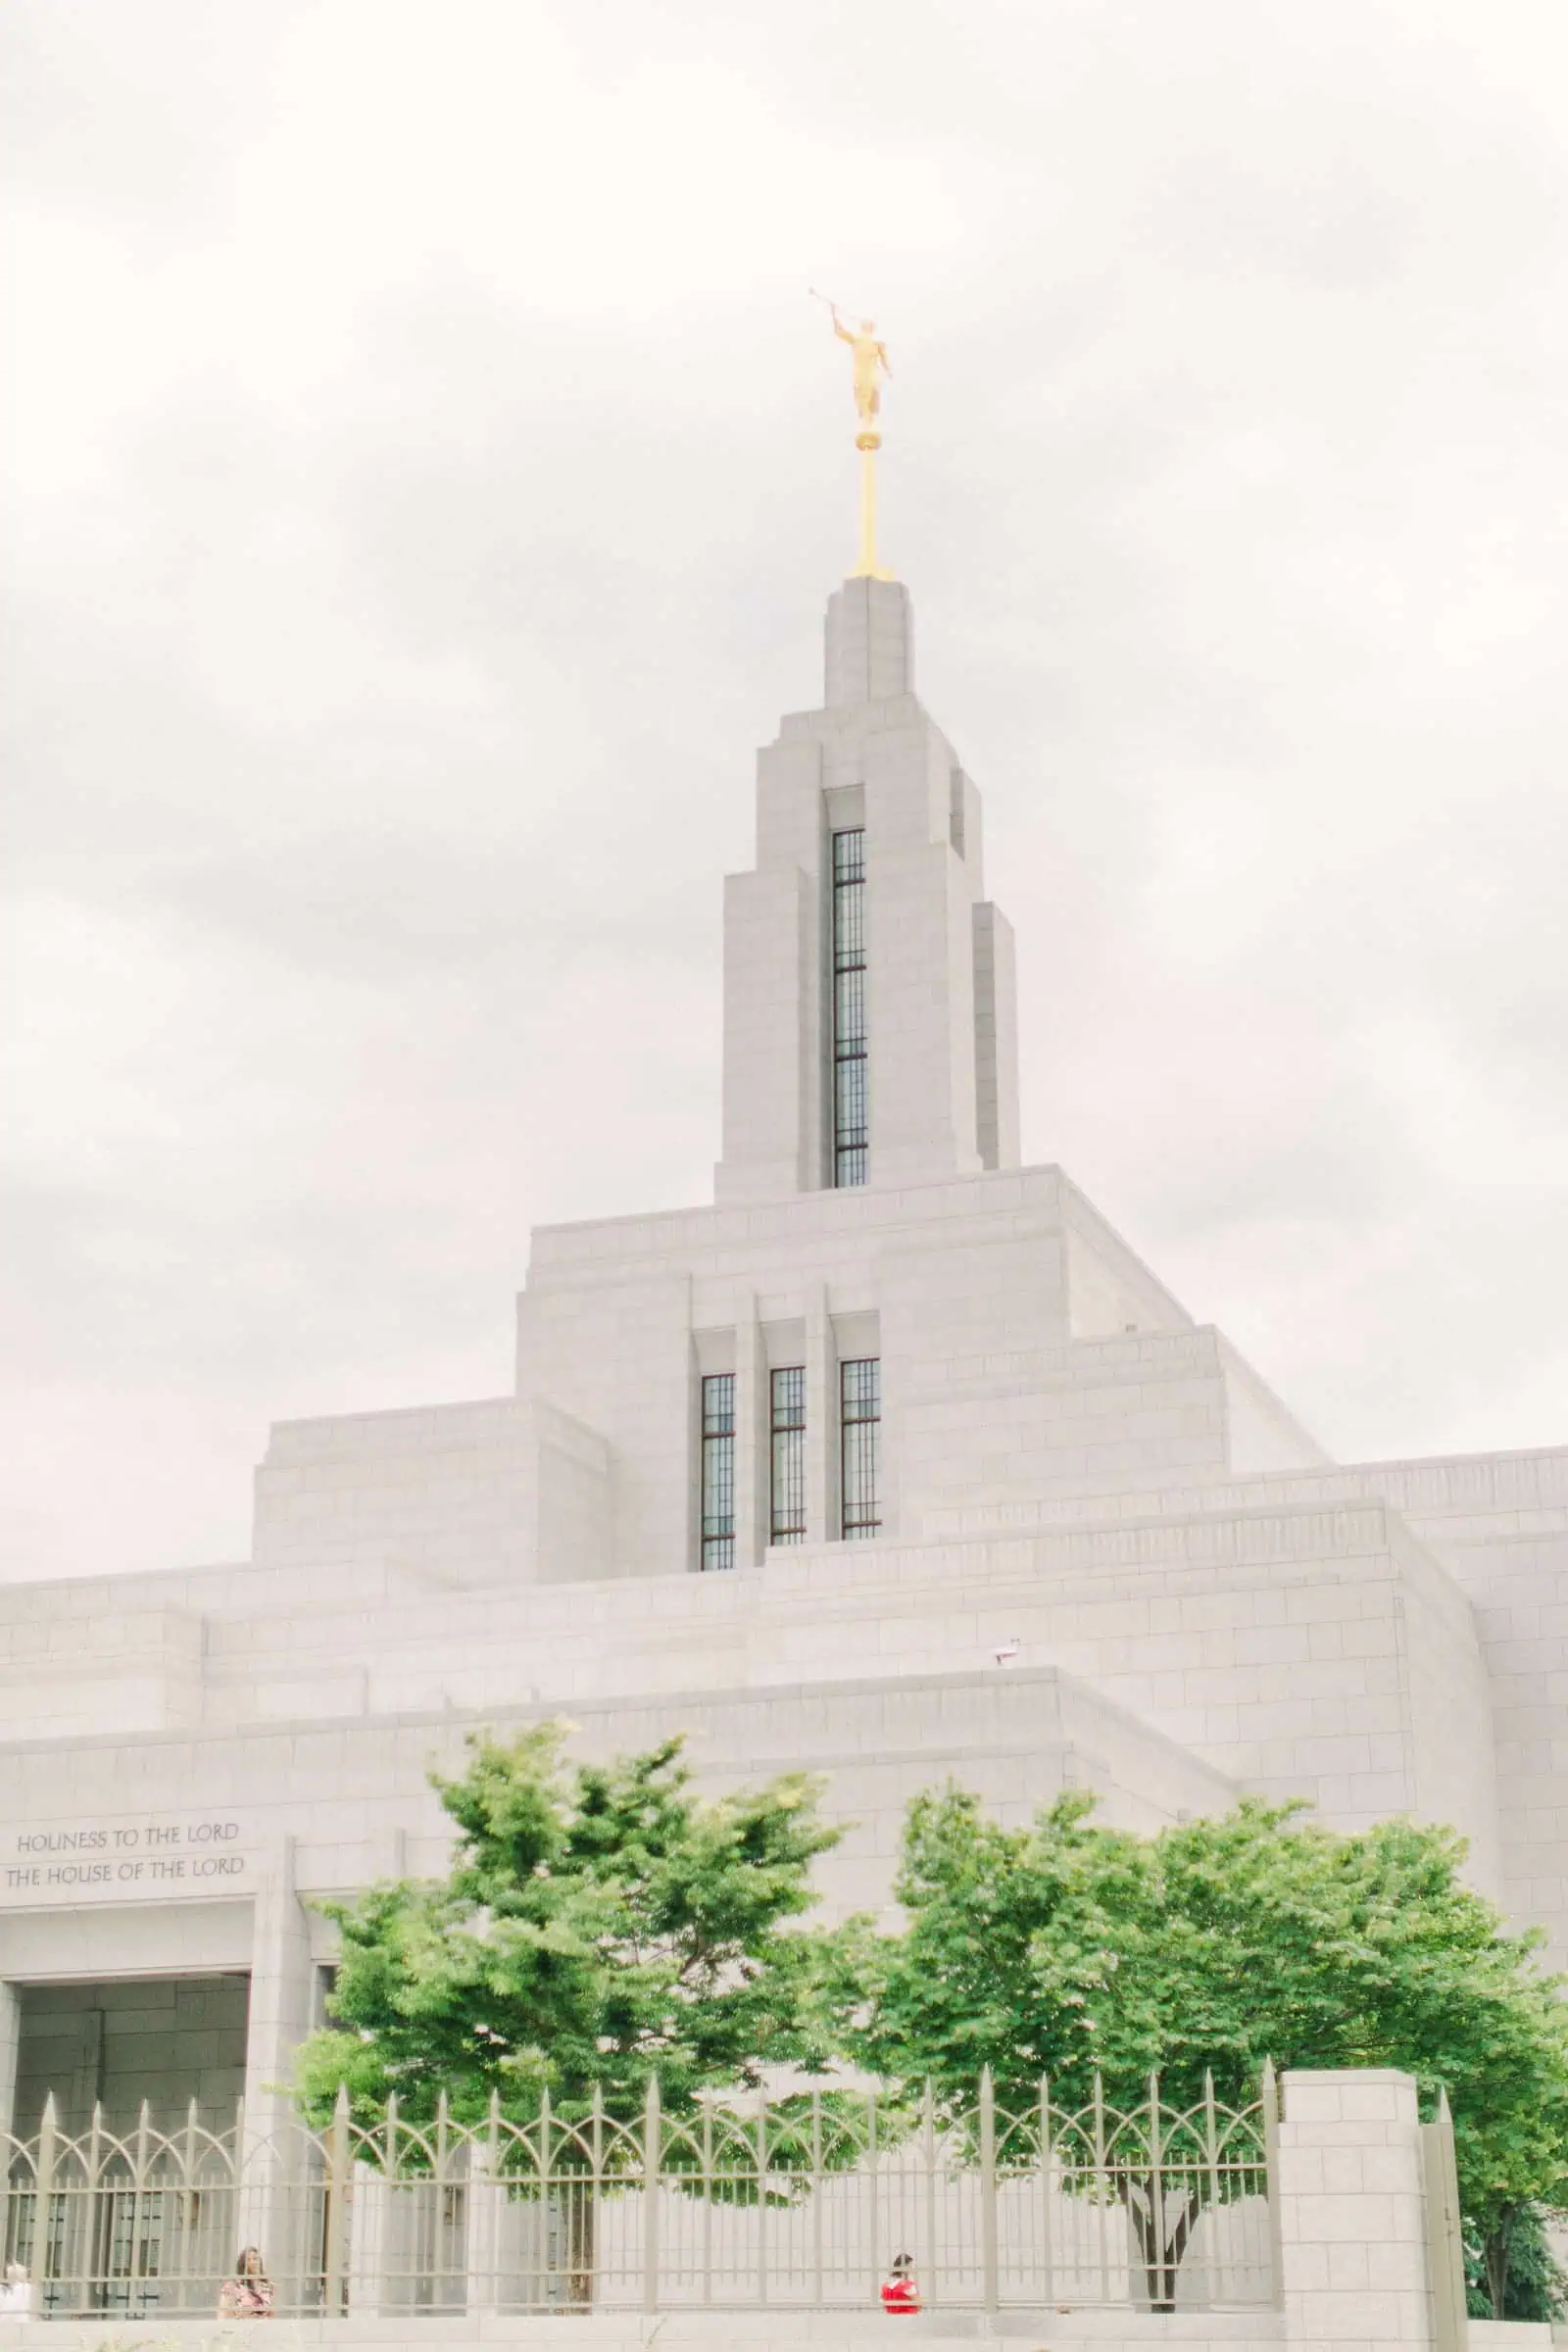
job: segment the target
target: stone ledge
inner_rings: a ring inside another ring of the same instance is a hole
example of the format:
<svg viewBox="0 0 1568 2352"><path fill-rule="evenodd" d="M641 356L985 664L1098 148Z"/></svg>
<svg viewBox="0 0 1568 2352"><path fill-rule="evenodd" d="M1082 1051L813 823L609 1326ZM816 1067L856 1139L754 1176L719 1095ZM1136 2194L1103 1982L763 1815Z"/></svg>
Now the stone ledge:
<svg viewBox="0 0 1568 2352"><path fill-rule="evenodd" d="M430 2313L416 2318L369 2317L337 2321L278 2319L267 2332L270 2352L290 2352L328 2345L376 2347L378 2352L438 2352L461 2345L514 2346L518 2352L542 2352L545 2346L578 2345L592 2352L729 2352L743 2344L766 2352L858 2352L889 2339L892 2324L875 2312L745 2311L674 2312L647 2318L635 2313L541 2317ZM992 2315L932 2313L898 2323L898 2340L938 2351L987 2340L1005 2340L1049 2352L1080 2344L1110 2352L1267 2352L1286 2345L1283 2317L1273 2313L1180 2313L1166 2317L1110 2310L1046 2311L1014 2310ZM11 2328L17 2344L45 2345L53 2352L213 2352L251 2343L248 2329L198 2317L128 2323L106 2314L101 2320L49 2323L45 2335ZM1499 2350L1519 2331L1497 2330ZM0 2321L0 2346L8 2343L8 2323Z"/></svg>

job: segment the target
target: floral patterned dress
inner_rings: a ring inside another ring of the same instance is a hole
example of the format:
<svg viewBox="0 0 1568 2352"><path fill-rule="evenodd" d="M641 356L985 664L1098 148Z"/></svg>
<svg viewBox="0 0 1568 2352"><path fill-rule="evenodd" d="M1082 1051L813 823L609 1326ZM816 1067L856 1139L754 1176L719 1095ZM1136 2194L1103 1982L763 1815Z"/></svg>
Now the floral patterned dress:
<svg viewBox="0 0 1568 2352"><path fill-rule="evenodd" d="M219 2296L218 2315L222 2319L269 2318L273 2317L273 2292L270 2282L264 2277L252 2275L242 2278L231 2278L223 2282Z"/></svg>

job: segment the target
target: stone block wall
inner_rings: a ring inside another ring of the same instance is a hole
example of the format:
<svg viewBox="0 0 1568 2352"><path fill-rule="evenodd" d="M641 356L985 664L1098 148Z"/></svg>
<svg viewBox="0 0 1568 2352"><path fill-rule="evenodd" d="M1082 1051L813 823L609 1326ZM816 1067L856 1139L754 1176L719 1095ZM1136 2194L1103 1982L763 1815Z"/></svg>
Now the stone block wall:
<svg viewBox="0 0 1568 2352"><path fill-rule="evenodd" d="M825 1812L850 1828L842 1847L825 1861L817 1881L830 1909L874 1908L886 1904L908 1797L953 1776L1012 1824L1070 1785L1097 1790L1111 1821L1152 1829L1180 1811L1223 1810L1235 1792L1220 1775L1055 1669L1016 1673L856 1681L584 1701L573 1704L574 1744L592 1754L649 1745L678 1731L690 1734L690 1762L708 1787L723 1787L801 1767L826 1776ZM317 1727L252 1726L243 1737L101 1744L80 1758L71 1800L83 1816L117 1817L131 1788L152 1811L199 1785L216 1808L239 1817L246 1849L258 1855L291 1838L293 1882L302 1897L351 1890L392 1874L436 1875L446 1868L452 1830L429 1786L430 1769L462 1770L466 1734L485 1724L505 1731L549 1717L551 1706L509 1704L478 1714L438 1712ZM227 1921L249 1910L239 1899L230 1905L111 1906L65 1915L0 1913L0 1973L72 1975L115 1950L117 1931L126 1966L163 1958L132 1932L161 1919L187 1921L187 1958L199 1966L211 1949L229 1950ZM60 1811L48 1748L0 1755L0 1810Z"/></svg>
<svg viewBox="0 0 1568 2352"><path fill-rule="evenodd" d="M1414 2079L1397 2072L1288 2072L1283 2081L1285 2115L1279 2135L1279 2228L1286 2343L1301 2352L1433 2352L1435 2326L1428 2266L1426 2194Z"/></svg>
<svg viewBox="0 0 1568 2352"><path fill-rule="evenodd" d="M696 1383L701 1372L732 1368L753 1323L815 1323L825 1342L841 1319L876 1317L884 1371L884 1533L918 1531L927 1512L956 1500L1111 1487L1151 1475L1224 1474L1239 1365L1222 1357L1215 1334L1197 1335L1181 1308L1053 1168L881 1190L807 1193L790 1200L540 1231L518 1311L518 1396L552 1402L608 1446L613 1494L612 1574L668 1575L694 1566ZM808 1369L824 1384L808 1437L832 1449L833 1362ZM1273 1405L1274 1446L1310 1459L1312 1446ZM1105 1327L1074 1350L1068 1322ZM1138 1326L1122 1362L1125 1321Z"/></svg>
<svg viewBox="0 0 1568 2352"><path fill-rule="evenodd" d="M142 1729L199 1723L202 1709L202 1623L199 1616L176 1607L149 1606L127 1579L123 1591L103 1586L98 1606L87 1612L7 1609L0 1617L0 1721L6 1738L90 1736L107 1724Z"/></svg>
<svg viewBox="0 0 1568 2352"><path fill-rule="evenodd" d="M508 1399L275 1425L256 1481L256 1559L260 1566L395 1566L425 1573L437 1585L506 1585L550 1574L591 1578L609 1573L612 1514L609 1452L603 1439L565 1413L532 1399Z"/></svg>
<svg viewBox="0 0 1568 2352"><path fill-rule="evenodd" d="M1043 1249L1018 1243L1010 1250L956 1253L956 1312L930 1298L926 1283L894 1292L886 1319L909 1344L895 1356L907 1386L898 1435L904 1503L903 1533L920 1533L935 1513L983 1495L994 1503L1100 1486L1142 1474L1153 1463L1194 1473L1223 1468L1226 1452L1226 1394L1215 1335L1209 1332L1095 1340L1054 1348L1028 1348L1021 1335L1040 1320L1030 1295L1046 1276ZM980 1317L989 1308L994 1340L988 1347Z"/></svg>
<svg viewBox="0 0 1568 2352"><path fill-rule="evenodd" d="M149 2102L154 2129L170 2129L185 2121L189 2098L197 2097L201 2124L215 2131L232 2126L236 2103L244 2091L249 1982L247 1974L23 1985L17 1995L20 2019L14 2110L19 2130L35 2132L49 2092L54 2091L62 2130L76 2134L89 2127L94 2101L102 2101L106 2126L111 2132L134 2131L143 2098Z"/></svg>

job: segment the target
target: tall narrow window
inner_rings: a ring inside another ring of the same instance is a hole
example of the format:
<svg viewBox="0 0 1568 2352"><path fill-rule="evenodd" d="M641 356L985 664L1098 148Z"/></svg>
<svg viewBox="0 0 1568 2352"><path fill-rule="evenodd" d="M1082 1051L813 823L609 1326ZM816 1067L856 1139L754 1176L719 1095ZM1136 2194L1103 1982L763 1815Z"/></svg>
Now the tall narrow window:
<svg viewBox="0 0 1568 2352"><path fill-rule="evenodd" d="M702 1522L700 1565L703 1571L729 1570L735 1566L734 1526L734 1374L705 1376L702 1382Z"/></svg>
<svg viewBox="0 0 1568 2352"><path fill-rule="evenodd" d="M771 1371L771 1445L769 1543L774 1545L798 1545L806 1541L806 1407L804 1367L788 1367Z"/></svg>
<svg viewBox="0 0 1568 2352"><path fill-rule="evenodd" d="M834 832L832 892L834 1099L834 1186L863 1186L867 1180L867 1071L864 927L864 829Z"/></svg>
<svg viewBox="0 0 1568 2352"><path fill-rule="evenodd" d="M873 1536L881 1527L880 1437L881 1405L879 1359L860 1359L842 1362L840 1395L842 1533L846 1541Z"/></svg>

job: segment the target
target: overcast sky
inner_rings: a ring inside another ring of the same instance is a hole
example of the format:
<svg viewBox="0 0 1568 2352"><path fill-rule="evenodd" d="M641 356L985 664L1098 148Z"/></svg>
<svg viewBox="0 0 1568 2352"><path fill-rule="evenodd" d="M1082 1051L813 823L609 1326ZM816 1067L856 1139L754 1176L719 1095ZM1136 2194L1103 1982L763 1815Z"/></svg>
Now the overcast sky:
<svg viewBox="0 0 1568 2352"><path fill-rule="evenodd" d="M1202 1321L1218 1321L1331 1449L1348 1458L1568 1443L1568 11L1502 0L10 0L5 131L7 837L3 895L6 1575L75 1574L244 1556L251 1472L272 1418L504 1393L531 1224L705 1200L717 1149L720 874L751 861L753 750L820 694L820 612L853 552L855 458L845 363L808 285L875 313L895 362L883 470L884 553L915 597L920 692L986 795L990 886L1019 932L1025 1157L1060 1161Z"/></svg>

